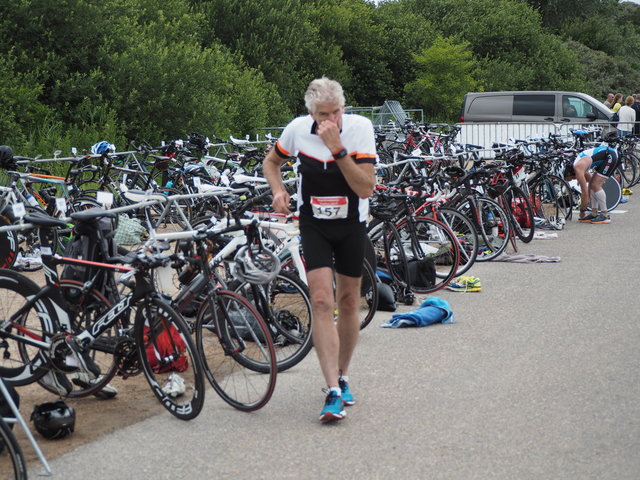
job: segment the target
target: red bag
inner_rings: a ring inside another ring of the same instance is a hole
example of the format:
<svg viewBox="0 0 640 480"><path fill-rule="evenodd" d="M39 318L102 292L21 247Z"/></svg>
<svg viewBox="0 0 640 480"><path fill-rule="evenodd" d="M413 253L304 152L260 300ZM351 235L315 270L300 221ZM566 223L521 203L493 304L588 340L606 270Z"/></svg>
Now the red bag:
<svg viewBox="0 0 640 480"><path fill-rule="evenodd" d="M186 350L186 346L184 341L173 325L170 325L169 329L171 334L165 329L152 341L146 346L146 353L152 369L155 373L164 373L172 371L183 372L189 367L187 356L183 354ZM144 327L145 339L145 344L151 340L148 337L149 327ZM168 361L169 357L174 357ZM164 358L164 362L160 361Z"/></svg>

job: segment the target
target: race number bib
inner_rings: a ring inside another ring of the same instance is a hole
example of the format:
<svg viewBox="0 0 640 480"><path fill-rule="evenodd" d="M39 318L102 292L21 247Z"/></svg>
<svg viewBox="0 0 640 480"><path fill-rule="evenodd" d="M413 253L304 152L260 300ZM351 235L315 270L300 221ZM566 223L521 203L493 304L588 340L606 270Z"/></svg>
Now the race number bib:
<svg viewBox="0 0 640 480"><path fill-rule="evenodd" d="M348 212L348 198L345 196L325 196L321 197L311 196L311 205L314 217L318 219L328 220L335 219L342 219L347 218Z"/></svg>

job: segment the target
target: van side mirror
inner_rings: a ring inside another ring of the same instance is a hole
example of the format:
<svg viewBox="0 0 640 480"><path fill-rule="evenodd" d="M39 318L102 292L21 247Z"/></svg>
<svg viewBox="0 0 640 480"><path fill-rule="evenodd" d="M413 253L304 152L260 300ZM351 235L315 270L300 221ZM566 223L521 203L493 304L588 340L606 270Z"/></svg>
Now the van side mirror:
<svg viewBox="0 0 640 480"><path fill-rule="evenodd" d="M588 113L587 111L586 117L587 119L592 121L596 119L597 117L597 116L594 111L589 111Z"/></svg>

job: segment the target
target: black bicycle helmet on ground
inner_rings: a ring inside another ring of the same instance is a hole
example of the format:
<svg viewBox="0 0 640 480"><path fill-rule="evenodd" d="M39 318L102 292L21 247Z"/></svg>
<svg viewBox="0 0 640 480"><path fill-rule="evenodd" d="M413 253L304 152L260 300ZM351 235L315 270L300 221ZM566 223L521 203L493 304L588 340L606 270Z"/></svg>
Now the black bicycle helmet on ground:
<svg viewBox="0 0 640 480"><path fill-rule="evenodd" d="M48 439L59 439L67 436L74 431L75 423L75 410L71 407L61 400L53 402L48 402L41 404L35 406L31 418L34 423L36 430L44 437Z"/></svg>

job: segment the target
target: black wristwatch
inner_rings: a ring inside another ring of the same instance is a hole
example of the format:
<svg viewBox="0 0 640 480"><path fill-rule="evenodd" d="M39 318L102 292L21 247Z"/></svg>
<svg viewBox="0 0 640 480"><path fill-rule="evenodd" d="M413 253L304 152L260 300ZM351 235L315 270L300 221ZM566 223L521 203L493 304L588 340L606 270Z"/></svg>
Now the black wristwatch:
<svg viewBox="0 0 640 480"><path fill-rule="evenodd" d="M346 149L344 148L339 151L340 152L334 153L332 155L335 160L337 160L344 157L348 155L348 153Z"/></svg>

